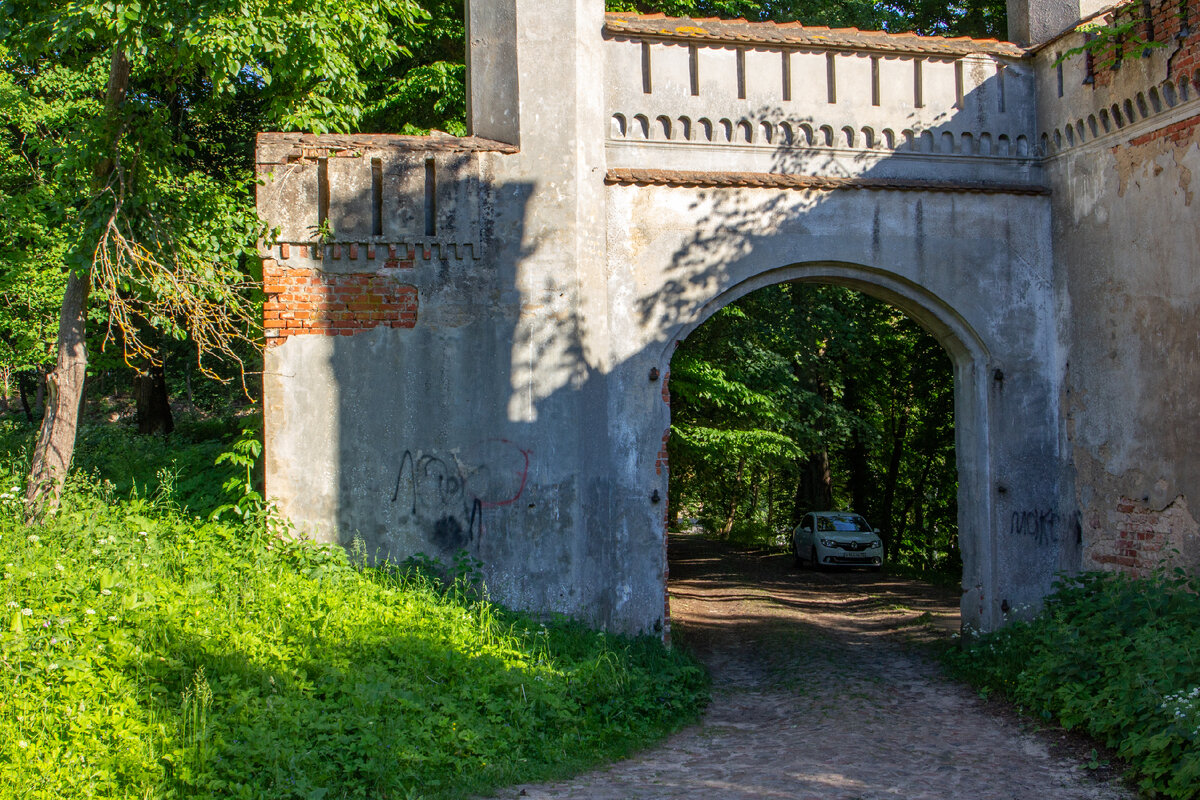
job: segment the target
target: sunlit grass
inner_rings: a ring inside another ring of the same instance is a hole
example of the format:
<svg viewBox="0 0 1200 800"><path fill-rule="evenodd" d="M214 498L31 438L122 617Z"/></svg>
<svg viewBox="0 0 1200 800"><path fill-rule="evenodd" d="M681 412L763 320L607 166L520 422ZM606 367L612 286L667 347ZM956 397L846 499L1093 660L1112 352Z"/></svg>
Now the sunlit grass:
<svg viewBox="0 0 1200 800"><path fill-rule="evenodd" d="M219 523L182 512L169 494L123 499L92 479L75 478L60 516L39 530L20 523L17 476L8 471L0 491L0 797L170 797L325 798L460 797L510 782L558 775L641 747L699 713L706 697L706 678L696 663L656 642L605 635L566 621L540 621L512 613L488 601L469 583L448 588L421 572L366 566L343 551L265 535L256 524Z"/></svg>

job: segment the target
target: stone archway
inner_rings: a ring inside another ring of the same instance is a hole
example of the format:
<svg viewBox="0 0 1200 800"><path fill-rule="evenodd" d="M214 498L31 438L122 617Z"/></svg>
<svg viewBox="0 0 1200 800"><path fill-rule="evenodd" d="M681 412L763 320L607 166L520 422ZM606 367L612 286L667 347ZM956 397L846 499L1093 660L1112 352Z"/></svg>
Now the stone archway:
<svg viewBox="0 0 1200 800"><path fill-rule="evenodd" d="M944 347L953 365L955 405L955 446L958 475L958 523L963 562L961 615L964 627L978 630L992 628L1001 621L988 613L988 606L979 602L982 596L994 596L998 588L993 568L996 552L990 495L991 455L987 440L988 401L987 370L989 355L985 343L964 319L941 298L892 272L845 262L808 262L767 270L726 289L699 308L685 321L680 322L661 354L662 362L668 363L676 346L720 309L758 289L785 282L796 282L835 285L855 290L884 301L914 319ZM664 429L670 430L670 404L666 404Z"/></svg>

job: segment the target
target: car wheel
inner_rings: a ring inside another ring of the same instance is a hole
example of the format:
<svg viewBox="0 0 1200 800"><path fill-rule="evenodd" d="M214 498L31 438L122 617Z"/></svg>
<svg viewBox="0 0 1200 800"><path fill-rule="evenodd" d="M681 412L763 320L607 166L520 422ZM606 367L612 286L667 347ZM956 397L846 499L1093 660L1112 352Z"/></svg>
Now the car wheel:
<svg viewBox="0 0 1200 800"><path fill-rule="evenodd" d="M813 570L821 570L821 565L818 559L817 552L814 546L810 552L810 565Z"/></svg>

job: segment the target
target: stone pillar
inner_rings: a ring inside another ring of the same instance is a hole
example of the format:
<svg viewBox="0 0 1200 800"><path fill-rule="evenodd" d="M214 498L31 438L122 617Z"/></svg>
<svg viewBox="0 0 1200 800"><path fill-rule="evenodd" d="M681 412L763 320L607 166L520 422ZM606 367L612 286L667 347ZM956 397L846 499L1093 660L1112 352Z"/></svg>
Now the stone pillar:
<svg viewBox="0 0 1200 800"><path fill-rule="evenodd" d="M520 127L516 4L515 0L467 0L467 118L470 134L519 146Z"/></svg>
<svg viewBox="0 0 1200 800"><path fill-rule="evenodd" d="M1070 28L1082 19L1104 8L1118 5L1110 0L1007 0L1009 39L1016 43L1028 46L1040 44L1053 38Z"/></svg>

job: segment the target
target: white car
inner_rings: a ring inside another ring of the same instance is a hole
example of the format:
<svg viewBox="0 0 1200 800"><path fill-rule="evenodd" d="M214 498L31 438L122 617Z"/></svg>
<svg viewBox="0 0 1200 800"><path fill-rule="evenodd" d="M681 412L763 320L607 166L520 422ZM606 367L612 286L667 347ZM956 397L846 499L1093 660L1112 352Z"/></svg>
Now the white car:
<svg viewBox="0 0 1200 800"><path fill-rule="evenodd" d="M797 566L806 561L813 568L836 565L857 566L866 566L878 571L882 567L884 555L883 544L878 532L871 527L862 516L852 512L839 512L827 511L806 514L799 525L794 529L792 537L792 548Z"/></svg>

